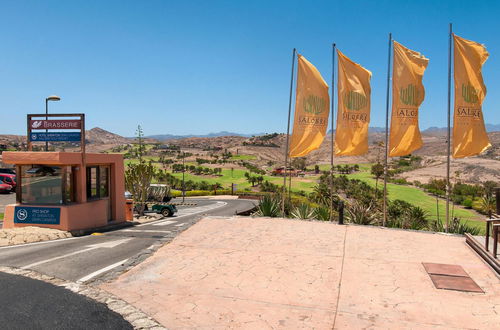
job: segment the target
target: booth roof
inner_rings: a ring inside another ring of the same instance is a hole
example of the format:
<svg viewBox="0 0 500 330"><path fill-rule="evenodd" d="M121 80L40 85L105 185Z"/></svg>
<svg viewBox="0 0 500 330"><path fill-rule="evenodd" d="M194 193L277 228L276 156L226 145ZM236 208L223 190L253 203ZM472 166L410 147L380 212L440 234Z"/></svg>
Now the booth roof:
<svg viewBox="0 0 500 330"><path fill-rule="evenodd" d="M35 164L58 165L77 165L82 164L82 153L78 152L3 152L3 162L7 164L26 165ZM85 153L85 159L87 164L104 164L123 163L123 154L111 154Z"/></svg>

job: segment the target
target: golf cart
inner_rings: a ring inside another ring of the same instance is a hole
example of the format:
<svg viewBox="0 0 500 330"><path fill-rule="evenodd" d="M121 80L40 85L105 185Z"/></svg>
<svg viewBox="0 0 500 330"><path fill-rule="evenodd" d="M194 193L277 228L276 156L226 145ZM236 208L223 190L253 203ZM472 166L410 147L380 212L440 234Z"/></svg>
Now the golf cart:
<svg viewBox="0 0 500 330"><path fill-rule="evenodd" d="M170 195L170 187L164 184L151 184L148 190L148 197L146 202L144 206L144 213L155 213L163 215L165 217L169 217L174 215L178 211L175 205L169 203L172 198ZM137 213L139 209L139 205L136 205L134 209Z"/></svg>

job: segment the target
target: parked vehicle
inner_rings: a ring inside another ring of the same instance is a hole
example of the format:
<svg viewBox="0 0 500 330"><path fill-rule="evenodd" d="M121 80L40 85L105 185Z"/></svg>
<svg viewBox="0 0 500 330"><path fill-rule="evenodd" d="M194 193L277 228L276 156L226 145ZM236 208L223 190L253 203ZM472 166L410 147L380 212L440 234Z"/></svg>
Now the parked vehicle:
<svg viewBox="0 0 500 330"><path fill-rule="evenodd" d="M7 194L11 192L12 190L12 189L11 185L3 183L3 181L0 181L0 193L5 193Z"/></svg>
<svg viewBox="0 0 500 330"><path fill-rule="evenodd" d="M0 173L0 179L2 182L11 186L11 190L14 191L15 191L16 187L16 175L10 174Z"/></svg>
<svg viewBox="0 0 500 330"><path fill-rule="evenodd" d="M174 215L178 211L175 205L167 203L173 198L170 195L170 187L164 184L151 184L148 190L148 198L144 206L144 213L154 213L161 214L165 217L170 217ZM138 212L140 206L136 204L135 208L135 212Z"/></svg>
<svg viewBox="0 0 500 330"><path fill-rule="evenodd" d="M0 173L12 174L15 175L16 173L14 168L0 168Z"/></svg>

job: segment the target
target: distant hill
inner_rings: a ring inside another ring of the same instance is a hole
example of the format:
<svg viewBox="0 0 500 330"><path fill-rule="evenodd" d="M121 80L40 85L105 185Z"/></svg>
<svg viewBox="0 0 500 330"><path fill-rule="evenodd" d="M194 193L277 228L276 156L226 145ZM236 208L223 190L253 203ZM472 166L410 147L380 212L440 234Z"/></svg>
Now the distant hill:
<svg viewBox="0 0 500 330"><path fill-rule="evenodd" d="M446 134L447 131L447 127L430 127L424 130L423 131L423 132L431 135L441 135ZM487 124L489 123L485 124L485 125L487 132L500 132L500 124Z"/></svg>
<svg viewBox="0 0 500 330"><path fill-rule="evenodd" d="M162 141L177 139L192 138L207 138L227 136L231 136L248 137L264 135L266 133L251 134L247 134L237 133L225 131L220 131L222 132L210 133L203 135L174 135L168 134L150 135L145 137L148 138L157 140Z"/></svg>
<svg viewBox="0 0 500 330"><path fill-rule="evenodd" d="M102 144L106 145L111 144L127 144L131 142L130 140L119 135L105 130L98 127L96 127L86 131L86 142L90 144Z"/></svg>

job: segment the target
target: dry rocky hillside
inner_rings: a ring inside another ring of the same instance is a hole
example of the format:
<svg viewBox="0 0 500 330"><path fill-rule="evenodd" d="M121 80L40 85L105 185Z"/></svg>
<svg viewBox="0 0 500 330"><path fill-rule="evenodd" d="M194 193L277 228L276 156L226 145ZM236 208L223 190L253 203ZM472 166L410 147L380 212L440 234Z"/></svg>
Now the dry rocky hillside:
<svg viewBox="0 0 500 330"><path fill-rule="evenodd" d="M278 134L274 133L255 137L229 136L207 137L193 137L176 139L160 142L153 139L146 139L145 143L160 143L179 146L184 149L199 154L215 152L229 151L234 154L255 155L257 164L264 165L271 161L276 164L282 163L284 158L286 139L285 134ZM410 181L426 182L430 179L444 177L446 169L446 136L443 130L423 132L424 146L414 154L422 157L422 167L400 175ZM485 153L477 157L452 160L451 170L453 175L457 173L463 181L475 182L489 180L500 181L500 132L491 132L489 136L493 146ZM87 148L88 152L101 152L109 150L116 146L133 143L133 139L120 136L97 127L86 131ZM334 157L334 164L370 163L383 160L384 154L383 142L385 138L384 133L377 132L369 134L369 151L366 155L354 157ZM312 152L307 158L307 165L326 163L330 163L331 139L329 134L319 149ZM9 135L0 135L0 144L12 145L13 143L22 145L26 140L25 136Z"/></svg>
<svg viewBox="0 0 500 330"><path fill-rule="evenodd" d="M278 164L283 161L285 150L286 138L285 134L268 134L270 135L248 138L238 136L205 138L192 138L169 140L168 143L186 148L195 148L199 149L218 148L226 149L234 154L255 155L262 166L270 160ZM473 182L490 180L500 182L500 132L488 133L493 147L480 156L461 159L452 159L451 166L451 172L453 176L459 175L462 181ZM441 178L446 176L446 136L444 131L435 131L428 133L423 133L424 146L413 154L422 157L422 167L413 171L405 172L401 176L410 181L428 182L431 178ZM354 157L334 157L334 164L365 163L383 161L384 153L383 143L385 139L384 133L377 132L369 134L369 151L366 155ZM329 135L318 150L313 151L307 158L307 164L330 163L331 139Z"/></svg>

